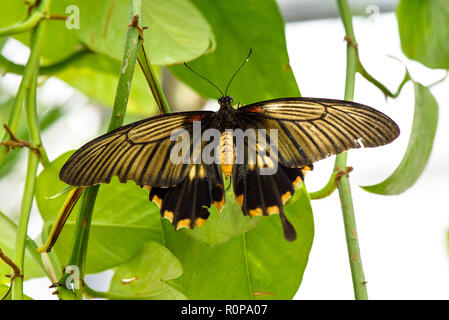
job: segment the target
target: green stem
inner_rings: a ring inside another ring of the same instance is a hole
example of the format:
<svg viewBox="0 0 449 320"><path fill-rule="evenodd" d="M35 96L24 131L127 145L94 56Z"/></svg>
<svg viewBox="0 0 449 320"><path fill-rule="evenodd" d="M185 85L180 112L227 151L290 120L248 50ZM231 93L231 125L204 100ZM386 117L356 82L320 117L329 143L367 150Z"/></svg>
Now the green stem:
<svg viewBox="0 0 449 320"><path fill-rule="evenodd" d="M27 231L30 214L33 201L36 177L39 159L33 151L29 149L28 154L28 162L24 193L23 195L17 232L14 260L23 275L25 271L24 268L25 248L27 235ZM34 145L38 145L40 141L40 137L35 125L37 123L36 110L36 96L37 74L37 69L33 69L34 73L27 96L26 103L28 124L31 142ZM12 300L23 300L23 277L17 277L12 284ZM38 28L42 30L42 24ZM38 33L38 30L36 30L35 37Z"/></svg>
<svg viewBox="0 0 449 320"><path fill-rule="evenodd" d="M82 49L55 63L50 65L45 66L41 66L39 70L39 75L51 75L56 73L62 70L85 57L89 54L91 54L91 51L87 49ZM24 65L14 63L2 55L0 55L0 73L5 74L9 73L16 74L20 75L24 73L25 69Z"/></svg>
<svg viewBox="0 0 449 320"><path fill-rule="evenodd" d="M141 0L130 0L130 25L128 29L125 46L125 50L120 73L118 83L113 109L109 124L108 131L114 130L122 125L126 111L127 104L138 51L140 44L140 34L138 28L139 19L141 16ZM72 254L68 264L78 266L81 283L84 276L87 250L91 221L96 198L99 190L99 186L86 188L84 193L75 226L72 248ZM83 286L80 284L79 289L75 289L75 295L71 291L64 287L59 288L59 297L65 299L82 299L82 294ZM68 276L66 273L58 282L63 285Z"/></svg>
<svg viewBox="0 0 449 320"><path fill-rule="evenodd" d="M358 240L354 210L349 180L347 175L343 175L338 182L338 188L343 216L346 240L355 298L358 300L366 300L368 297L365 278L363 270ZM348 4L346 0L337 0L340 12L341 18L343 22L346 34L348 38L347 53L346 80L344 100L352 100L354 95L355 79L355 75L357 68L357 53L354 44L356 43L352 23L352 16ZM334 171L342 170L346 170L347 151L336 156Z"/></svg>
<svg viewBox="0 0 449 320"><path fill-rule="evenodd" d="M155 100L162 114L167 114L171 112L169 107L161 86L149 60L145 52L143 44L142 44L139 50L138 55L138 59L142 72L143 72Z"/></svg>
<svg viewBox="0 0 449 320"><path fill-rule="evenodd" d="M37 263L43 272L48 276L49 276L49 270L46 269L41 259L40 255L36 253L37 245L30 237L26 236L25 243L25 247L28 253L32 256L33 260ZM16 224L7 216L2 212L0 210L0 220L2 223L2 225L9 229L16 234L17 234L17 230L18 228Z"/></svg>
<svg viewBox="0 0 449 320"><path fill-rule="evenodd" d="M319 200L331 195L338 185L337 178L338 172L334 170L331 175L327 183L323 188L319 190L314 192L310 192L309 195L312 200Z"/></svg>
<svg viewBox="0 0 449 320"><path fill-rule="evenodd" d="M357 59L357 70L364 78L370 82L380 90L381 90L386 97L397 98L402 90L403 86L410 80L411 80L410 75L407 69L406 70L405 74L402 81L398 87L397 92L393 93L380 82L376 79L365 69L360 60L356 49Z"/></svg>
<svg viewBox="0 0 449 320"><path fill-rule="evenodd" d="M51 0L42 0L35 11L25 20L4 28L0 28L0 37L6 36L10 36L16 34L22 33L30 30L34 28L44 19L48 19L50 16L50 10Z"/></svg>
<svg viewBox="0 0 449 320"><path fill-rule="evenodd" d="M31 39L30 49L31 49L29 58L25 67L20 85L14 100L13 108L8 122L8 126L12 133L16 133L19 122L23 104L27 90L29 87L33 76L39 64L40 50L41 45L42 45L44 30L46 23L41 23L36 27L35 36ZM0 166L1 166L7 151L6 147L0 146ZM49 8L51 0L43 0L41 3L39 8ZM5 142L9 138L6 131L1 141Z"/></svg>

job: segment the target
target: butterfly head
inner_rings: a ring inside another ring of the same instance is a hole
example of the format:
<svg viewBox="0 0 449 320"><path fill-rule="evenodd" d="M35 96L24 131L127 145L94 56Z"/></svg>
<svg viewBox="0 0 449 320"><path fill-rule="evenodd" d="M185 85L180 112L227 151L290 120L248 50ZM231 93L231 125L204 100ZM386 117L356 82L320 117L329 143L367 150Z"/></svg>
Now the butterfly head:
<svg viewBox="0 0 449 320"><path fill-rule="evenodd" d="M220 107L232 107L233 98L230 96L226 96L228 95L224 96L223 96L218 99L218 103L220 104Z"/></svg>

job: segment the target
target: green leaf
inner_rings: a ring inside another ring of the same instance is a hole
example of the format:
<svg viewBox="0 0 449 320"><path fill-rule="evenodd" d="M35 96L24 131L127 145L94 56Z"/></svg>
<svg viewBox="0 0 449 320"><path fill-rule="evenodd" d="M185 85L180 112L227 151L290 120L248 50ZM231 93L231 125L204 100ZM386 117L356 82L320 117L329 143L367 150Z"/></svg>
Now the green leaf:
<svg viewBox="0 0 449 320"><path fill-rule="evenodd" d="M156 205L148 200L148 192L131 182L124 184L120 183L114 178L111 183L100 188L93 214L87 257L86 273L98 272L118 265L123 263L139 252L145 243L151 240L163 243L163 239L159 213ZM54 161L39 175L36 185L36 200L39 210L44 221L44 228L50 229L67 196L66 193L56 196L68 186L57 177L61 168L72 152L68 152L62 155ZM64 264L69 258L75 222L79 207L79 202L75 207L71 216L68 220L54 248L60 261Z"/></svg>
<svg viewBox="0 0 449 320"><path fill-rule="evenodd" d="M401 0L397 8L396 12L402 49L406 56L421 63L430 68L438 68L449 69L449 2L446 0L434 0L430 1L414 0Z"/></svg>
<svg viewBox="0 0 449 320"><path fill-rule="evenodd" d="M117 297L126 297L129 299L145 299L149 300L176 299L186 299L185 295L165 282L179 278L182 274L182 266L178 259L167 249L158 243L151 241L144 245L143 249L134 257L129 261L117 268L111 281L109 293Z"/></svg>
<svg viewBox="0 0 449 320"><path fill-rule="evenodd" d="M0 167L0 178L1 178L12 172L19 161L19 157L25 149L23 148L19 148L17 149L13 149L9 151ZM62 108L55 108L39 111L40 115L39 124L41 132L43 132L60 118L63 114ZM0 124L4 124L8 123L9 114L12 110L13 102L14 98L10 98L4 102L0 102ZM25 117L21 118L17 129L15 133L16 136L26 141L29 141L28 131ZM0 136L3 136L6 132L2 125L0 128Z"/></svg>
<svg viewBox="0 0 449 320"><path fill-rule="evenodd" d="M68 29L64 20L51 20L42 45L42 54L48 62L55 62L70 55L83 43L94 51L104 54L121 62L123 55L123 46L129 21L129 0L105 0L101 1L79 0L59 0L51 3L51 13L55 14L66 15L66 8L71 5L79 7L79 16L80 28ZM213 33L207 21L196 7L188 0L142 0L142 24L150 28L145 33L145 39L144 46L150 53L152 63L158 65L179 63L193 59L213 49L215 45ZM21 1L1 1L0 6L0 11L9 13L3 16L0 24L1 28L26 19L28 7ZM29 34L22 34L14 37L25 44L29 44Z"/></svg>
<svg viewBox="0 0 449 320"><path fill-rule="evenodd" d="M186 228L185 232L196 239L212 246L216 246L224 243L235 237L240 235L256 227L256 226L267 217L253 217L243 215L240 207L236 201L231 184L226 191L226 201L221 212L218 212L217 208L213 205L209 210L211 215L201 227L191 230Z"/></svg>
<svg viewBox="0 0 449 320"><path fill-rule="evenodd" d="M388 195L396 195L403 192L412 186L418 179L424 170L430 156L438 122L438 106L437 102L428 88L414 81L415 95L415 111L410 139L404 156L396 170L385 180L379 184L361 187L366 191L379 194Z"/></svg>
<svg viewBox="0 0 449 320"><path fill-rule="evenodd" d="M262 220L255 228L218 246L210 246L192 237L183 229L177 231L165 220L164 227L167 248L171 250L182 263L184 270L180 283L187 297L191 299L291 299L298 290L307 262L313 239L313 219L310 201L305 187L301 184L293 197L285 207L285 212L289 220L294 226L298 236L295 241L289 242L285 240L278 214Z"/></svg>
<svg viewBox="0 0 449 320"><path fill-rule="evenodd" d="M117 87L118 80L118 76L120 72L120 62L119 62L101 54L91 54L80 60L75 62L68 68L56 74L56 76L82 92L92 99L106 106L112 107L115 97L115 91ZM137 67L135 71L131 86L130 95L127 107L127 111L134 114L148 115L157 113L158 109L150 90L141 70Z"/></svg>
<svg viewBox="0 0 449 320"><path fill-rule="evenodd" d="M129 0L109 0L92 2L88 0L60 0L52 2L51 13L64 14L68 5L77 5L80 13L80 29L68 29L62 20L51 20L42 47L42 55L46 64L55 63L69 56L78 50L81 45L85 45L95 52L74 62L66 69L54 75L81 91L90 98L106 106L113 106L115 88L116 89L129 17ZM144 44L153 65L180 63L190 60L214 49L215 41L210 26L199 10L189 0L143 0L142 4L143 16L143 25L150 27L145 32ZM136 68L129 99L128 112L141 115L156 114L158 110L142 72ZM9 14L0 20L0 28L22 20L26 17L27 7L22 1L1 1L0 10ZM14 37L25 44L29 45L29 34L24 34Z"/></svg>
<svg viewBox="0 0 449 320"><path fill-rule="evenodd" d="M47 63L53 63L65 58L77 50L81 43L75 31L66 28L64 20L50 20L48 27L44 36L40 52L42 56ZM28 15L28 5L25 4L25 1L0 1L0 11L8 13L3 15L0 21L0 27L5 27L13 24L17 22L25 20ZM65 15L65 10L68 1L63 1L60 0L51 2L51 13ZM30 37L28 32L15 35L13 37L29 47Z"/></svg>
<svg viewBox="0 0 449 320"><path fill-rule="evenodd" d="M0 247L3 251L5 255L9 257L12 260L14 260L14 253L16 238L17 231L17 227L5 214L0 211ZM25 263L24 270L20 271L24 273L25 280L40 277L44 277L45 275L38 263L34 260L30 253L26 249L25 254ZM11 280L3 275L7 274L13 274L12 268L1 260L0 259L0 283L9 283ZM1 292L0 295L1 298Z"/></svg>
<svg viewBox="0 0 449 320"><path fill-rule="evenodd" d="M179 63L193 59L214 48L214 37L207 21L191 2L187 0L142 0L142 25L150 27L144 34L144 47L150 54L152 64L161 65ZM77 4L80 9L80 23L81 27L77 32L79 36L86 45L94 51L102 53L117 60L121 60L123 56L123 46L129 21L129 0L106 0L102 1L78 0Z"/></svg>
<svg viewBox="0 0 449 320"><path fill-rule="evenodd" d="M232 0L222 1L194 0L194 2L208 20L214 32L217 43L216 50L212 53L205 55L189 64L192 68L213 82L223 91L234 73L241 64L251 48L253 52L247 64L235 78L229 90L235 101L245 104L267 99L295 96L300 95L295 79L289 64L284 31L285 26L276 4L274 0L250 0L246 1ZM216 98L221 95L216 89L180 64L169 68L174 74L201 94L208 97Z"/></svg>

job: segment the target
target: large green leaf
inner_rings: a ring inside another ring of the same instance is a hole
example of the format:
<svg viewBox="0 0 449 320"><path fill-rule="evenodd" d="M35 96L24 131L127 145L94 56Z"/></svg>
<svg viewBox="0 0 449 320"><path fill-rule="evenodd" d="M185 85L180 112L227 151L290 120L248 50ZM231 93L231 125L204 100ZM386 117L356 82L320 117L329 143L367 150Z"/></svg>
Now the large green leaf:
<svg viewBox="0 0 449 320"><path fill-rule="evenodd" d="M93 54L87 56L83 59L74 63L68 68L57 73L56 76L63 80L72 86L80 90L90 98L106 106L113 106L120 70L120 63L101 54ZM154 114L158 112L158 108L156 104L146 81L139 67L138 66L135 70L131 86L130 95L127 107L127 111L131 113L143 115Z"/></svg>
<svg viewBox="0 0 449 320"><path fill-rule="evenodd" d="M213 246L219 245L224 243L235 237L240 235L256 227L265 217L253 217L243 215L240 207L236 201L231 184L226 191L226 201L220 213L214 205L209 209L210 215L202 227L192 229L187 229L184 231L194 238L207 244Z"/></svg>
<svg viewBox="0 0 449 320"><path fill-rule="evenodd" d="M123 263L139 252L145 243L151 240L163 243L162 233L159 213L155 204L149 201L147 191L138 187L133 181L122 185L115 177L111 183L100 188L93 214L87 256L86 273L98 272L118 265ZM71 154L70 152L64 154L54 161L39 175L36 185L36 200L39 210L44 221L44 228L50 228L66 198L66 194L54 197L68 186L58 179L59 170ZM54 248L62 265L68 261L72 244L72 239L76 216L79 205L77 203Z"/></svg>
<svg viewBox="0 0 449 320"><path fill-rule="evenodd" d="M157 300L166 299L186 299L185 295L165 282L179 278L182 274L182 266L178 259L166 248L158 243L151 241L145 245L139 253L129 261L117 268L111 281L109 293L118 298Z"/></svg>
<svg viewBox="0 0 449 320"><path fill-rule="evenodd" d="M429 1L415 0L401 0L396 11L402 49L406 56L410 58L418 61L430 68L438 68L449 69L449 1L445 0L433 0Z"/></svg>
<svg viewBox="0 0 449 320"><path fill-rule="evenodd" d="M48 62L54 62L66 57L75 51L82 42L95 52L102 53L121 62L123 55L123 50L129 19L129 0L105 0L101 1L81 0L60 0L51 2L51 13L65 15L68 6L75 6L79 8L79 28L70 29L66 27L66 22L62 20L51 20L43 42L42 54ZM152 63L158 65L179 63L193 59L213 49L215 44L214 37L208 22L197 8L188 0L142 0L142 23L150 28L145 33L145 40L144 45L150 53ZM0 27L4 27L25 19L27 15L28 7L23 1L1 1L0 10L5 13L0 21ZM29 34L22 34L15 37L25 44L29 44Z"/></svg>
<svg viewBox="0 0 449 320"><path fill-rule="evenodd" d="M365 190L374 193L386 195L394 195L402 193L413 185L418 179L424 170L430 156L438 122L438 106L437 102L428 88L414 81L415 95L415 110L411 134L408 146L404 156L396 170L385 180L379 184L361 187Z"/></svg>
<svg viewBox="0 0 449 320"><path fill-rule="evenodd" d="M0 247L3 251L5 255L14 260L14 252L16 240L17 228L15 224L3 213L0 210ZM25 280L38 277L43 277L45 275L38 263L34 260L30 253L26 249L25 256L25 264L23 272ZM9 283L10 279L4 276L6 274L12 274L13 272L9 266L0 259L0 283Z"/></svg>
<svg viewBox="0 0 449 320"><path fill-rule="evenodd" d="M313 218L309 195L302 184L285 208L286 215L294 226L298 236L294 242L289 242L285 240L278 214L263 220L253 229L236 237L225 243L217 246L211 246L191 236L183 230L175 232L173 228L168 222L164 222L166 245L180 260L184 269L180 284L188 298L193 299L291 299L298 290L307 262L313 239Z"/></svg>
<svg viewBox="0 0 449 320"><path fill-rule="evenodd" d="M54 75L81 91L90 98L107 106L112 106L116 89L129 17L129 0L119 0L93 1L87 0L60 0L52 2L51 13L66 14L66 8L70 5L78 6L80 15L80 29L66 29L65 21L55 20L50 21L42 46L42 56L46 64L55 63L78 51L82 44L89 47L93 53L73 62L64 70ZM207 21L196 7L187 0L143 0L142 4L143 16L143 24L151 28L145 31L144 43L153 65L178 63L193 59L213 49L215 45L214 37ZM155 114L158 110L147 84L140 70L136 69L128 105L128 112L140 114ZM25 19L28 7L21 1L1 1L0 10L9 13L0 22L0 28ZM25 44L29 44L29 34L25 33L14 37Z"/></svg>
<svg viewBox="0 0 449 320"><path fill-rule="evenodd" d="M161 65L178 63L193 59L214 48L214 38L208 23L197 8L189 0L142 0L142 23L150 28L145 33L144 47L150 54L152 64ZM77 32L79 36L86 45L93 50L105 54L114 59L121 60L123 56L123 50L129 18L129 0L105 0L101 1L81 0L76 1L68 0L66 2L74 3L79 6L81 27Z"/></svg>
<svg viewBox="0 0 449 320"><path fill-rule="evenodd" d="M284 30L284 23L274 0L249 0L245 1L233 0L222 1L194 0L194 2L207 18L214 32L217 43L216 50L212 53L205 55L189 64L192 68L213 82L224 91L228 82L233 74L252 48L253 52L248 63L236 77L228 91L236 100L246 104L266 99L294 96L300 95L294 76L290 67L286 46ZM170 71L201 94L205 96L217 98L221 95L216 89L185 68L183 65L170 67Z"/></svg>

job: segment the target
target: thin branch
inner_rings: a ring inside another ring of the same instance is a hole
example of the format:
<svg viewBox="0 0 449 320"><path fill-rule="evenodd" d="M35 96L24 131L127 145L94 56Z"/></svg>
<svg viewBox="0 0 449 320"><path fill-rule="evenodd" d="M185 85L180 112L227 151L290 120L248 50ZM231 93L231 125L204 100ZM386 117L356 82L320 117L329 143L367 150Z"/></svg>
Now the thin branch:
<svg viewBox="0 0 449 320"><path fill-rule="evenodd" d="M24 192L21 207L18 226L14 259L21 270L24 270L25 249L28 225L32 205L33 201L37 170L39 161L39 156L38 158L31 149L28 153L28 162L27 169ZM29 127L31 142L37 145L40 141L39 133L34 131L35 123L33 122L37 122L36 111L36 96L37 70L35 68L33 77L31 81L29 90L26 101L28 126ZM12 285L12 296L13 300L23 300L23 278L17 278ZM40 24L37 29L34 35L36 37L40 36L45 24Z"/></svg>
<svg viewBox="0 0 449 320"><path fill-rule="evenodd" d="M39 70L39 76L47 75L51 75L56 73L72 65L76 62L82 59L93 52L88 49L84 48L80 50L59 61L52 64L51 65L41 66ZM12 62L2 55L0 55L0 73L5 74L9 73L21 75L23 74L26 66Z"/></svg>
<svg viewBox="0 0 449 320"><path fill-rule="evenodd" d="M353 168L349 166L345 168L347 169L342 170L338 168L332 172L331 176L328 182L323 188L319 190L314 192L310 192L309 195L312 200L317 200L322 199L331 195L338 186L338 184L340 180L343 175L349 175L349 174L353 169Z"/></svg>
<svg viewBox="0 0 449 320"><path fill-rule="evenodd" d="M17 129L21 115L22 107L26 94L27 90L30 86L33 77L38 69L40 53L40 46L42 45L44 29L46 23L41 23L36 28L35 36L32 38L30 46L31 51L26 65L20 85L14 100L12 112L8 121L8 126L13 134ZM0 167L2 163L8 148L0 146ZM46 11L50 6L52 0L43 0L39 7L40 8L46 8ZM8 138L8 134L6 131L1 141L5 142Z"/></svg>
<svg viewBox="0 0 449 320"><path fill-rule="evenodd" d="M47 270L42 261L40 255L37 254L35 250L36 250L37 246L33 239L27 236L26 239L26 248L28 252L36 263L37 263L43 272L47 275L49 275L49 270ZM8 227L16 233L18 228L16 224L7 216L2 212L0 210L0 222L1 220L3 226L7 226Z"/></svg>
<svg viewBox="0 0 449 320"><path fill-rule="evenodd" d="M16 137L9 127L5 124L4 123L4 127L6 131L9 135L11 139L4 142L0 142L0 146L2 146L6 147L7 151L8 152L16 148L27 148L33 152L34 152L37 157L40 158L41 156L40 152L39 147L34 147L27 141L25 141Z"/></svg>
<svg viewBox="0 0 449 320"><path fill-rule="evenodd" d="M5 300L11 291L11 289L15 279L20 277L23 278L23 276L20 271L20 269L9 257L5 255L1 248L0 249L0 259L2 259L5 263L9 265L13 271L13 275L5 275L10 278L10 286L6 293L4 295L0 300Z"/></svg>
<svg viewBox="0 0 449 320"><path fill-rule="evenodd" d="M397 98L402 90L403 86L410 80L411 80L410 75L407 69L406 70L403 79L397 89L395 93L392 92L384 86L381 82L376 79L370 74L368 72L364 67L361 62L357 52L357 69L358 73L364 77L364 78L370 82L380 90L381 90L385 97L396 98Z"/></svg>
<svg viewBox="0 0 449 320"><path fill-rule="evenodd" d="M112 131L122 125L126 111L127 104L138 51L140 44L141 38L140 34L141 30L138 26L141 15L141 0L130 0L130 23L128 30L125 46L125 50L123 59L112 113L109 124L108 131ZM80 278L81 284L79 289L75 289L75 294L71 293L67 288L61 286L58 290L59 297L69 299L82 299L83 288L83 281L89 234L93 211L97 194L100 186L86 188L83 196L78 216L76 221L72 246L72 253L68 264L78 266L80 271ZM59 284L63 284L69 275L64 274L59 281Z"/></svg>
<svg viewBox="0 0 449 320"><path fill-rule="evenodd" d="M350 185L349 180L347 175L343 175L338 182L338 187L344 223L348 254L351 271L353 285L355 298L358 300L366 300L368 297L365 278L363 270L358 239L354 210ZM352 100L354 95L355 81L355 76L357 65L357 54L355 46L356 42L352 24L352 16L348 4L346 0L337 0L340 13L347 37L349 39L347 47L347 62L346 71L345 94L344 96L345 100ZM341 168L345 171L347 158L347 152L343 152L336 157L334 169Z"/></svg>
<svg viewBox="0 0 449 320"><path fill-rule="evenodd" d="M22 33L31 30L37 26L43 19L47 19L50 17L49 12L50 7L51 3L51 0L42 0L39 4L37 8L28 18L21 22L16 23L10 26L4 28L0 28L0 37L6 36L10 36L16 34Z"/></svg>
<svg viewBox="0 0 449 320"><path fill-rule="evenodd" d="M142 43L138 53L138 61L142 71L143 72L151 91L156 102L162 114L167 114L171 112L169 107L161 86L149 60L146 54L144 47Z"/></svg>

